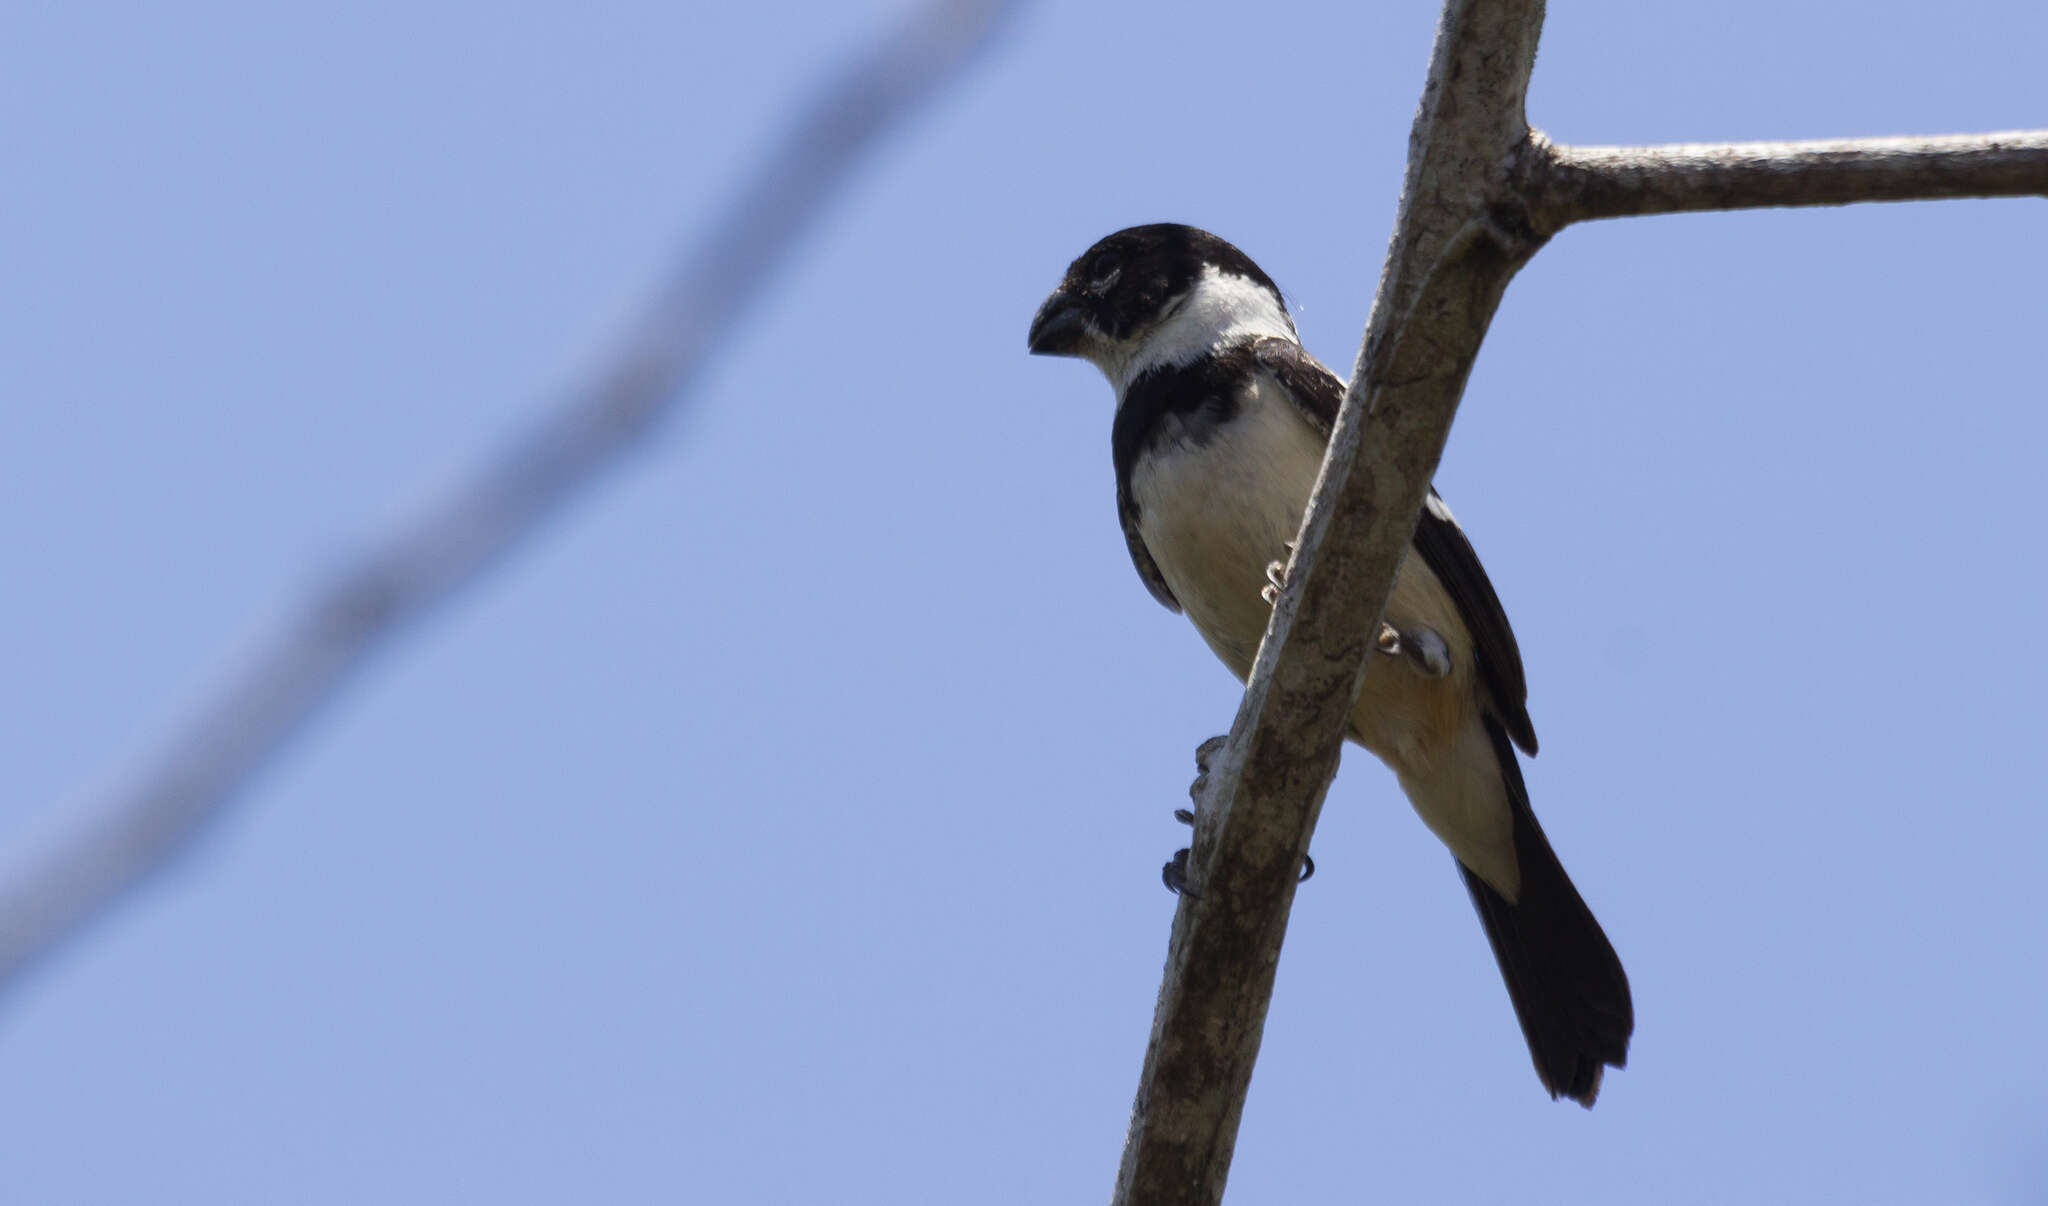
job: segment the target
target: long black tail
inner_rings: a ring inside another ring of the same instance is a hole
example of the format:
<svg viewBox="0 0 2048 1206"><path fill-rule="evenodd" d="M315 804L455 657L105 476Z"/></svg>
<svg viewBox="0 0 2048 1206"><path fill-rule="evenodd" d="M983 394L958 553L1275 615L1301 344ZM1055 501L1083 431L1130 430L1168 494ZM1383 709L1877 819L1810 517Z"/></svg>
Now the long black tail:
<svg viewBox="0 0 2048 1206"><path fill-rule="evenodd" d="M1519 900L1511 903L1461 864L1460 869L1496 957L1542 1083L1554 1099L1561 1094L1591 1108L1596 1098L1605 1066L1624 1067L1634 1023L1627 975L1605 934L1558 861L1532 811L1515 753L1503 728L1489 715L1486 720L1512 810L1520 881Z"/></svg>

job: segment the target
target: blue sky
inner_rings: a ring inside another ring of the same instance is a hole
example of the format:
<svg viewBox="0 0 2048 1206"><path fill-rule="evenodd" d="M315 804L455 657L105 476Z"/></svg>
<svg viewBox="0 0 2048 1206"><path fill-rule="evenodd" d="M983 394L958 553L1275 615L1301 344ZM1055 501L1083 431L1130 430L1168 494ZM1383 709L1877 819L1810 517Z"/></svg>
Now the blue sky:
<svg viewBox="0 0 2048 1206"><path fill-rule="evenodd" d="M495 578L398 644L255 788L194 858L0 1003L0 1197L32 1203L1100 1200L1110 1190L1174 906L1158 882L1199 740L1228 726L1238 688L1131 573L1112 512L1108 390L1085 366L1024 356L1027 320L1068 259L1100 234L1140 220L1193 221L1240 243L1290 292L1310 347L1348 369L1390 226L1434 5L1032 6L977 71L877 157L704 381L691 413ZM1526 768L1538 813L1632 972L1639 1024L1631 1061L1590 1114L1543 1098L1459 877L1377 764L1353 750L1330 796L1294 920L1232 1176L1233 1201L2028 1203L2048 1200L2048 969L2043 947L2043 675L2044 210L2035 200L1648 219L1566 231L1510 287L1439 474L1517 624L1544 754ZM14 842L142 751L319 577L582 373L823 68L894 10L882 4L503 6L412 4L15 6L0 27L0 727L7 752L0 843ZM1555 5L1532 88L1531 118L1558 139L1601 144L2048 127L2048 12L2030 3L1641 5Z"/></svg>

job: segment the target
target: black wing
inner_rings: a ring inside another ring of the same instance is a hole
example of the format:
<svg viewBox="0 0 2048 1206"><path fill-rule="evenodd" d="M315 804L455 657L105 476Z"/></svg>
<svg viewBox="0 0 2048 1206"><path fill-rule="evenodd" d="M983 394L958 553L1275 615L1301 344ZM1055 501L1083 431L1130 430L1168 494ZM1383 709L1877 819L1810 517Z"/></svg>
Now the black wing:
<svg viewBox="0 0 2048 1206"><path fill-rule="evenodd" d="M1333 428L1345 388L1343 381L1296 342L1271 336L1256 339L1253 344L1254 355L1259 364L1280 382L1296 406L1327 441Z"/></svg>
<svg viewBox="0 0 2048 1206"><path fill-rule="evenodd" d="M1433 486L1418 522L1413 544L1452 598L1477 645L1480 674L1492 695L1506 733L1526 754L1535 755L1538 743L1526 707L1527 688L1518 645L1500 602L1473 547Z"/></svg>
<svg viewBox="0 0 2048 1206"><path fill-rule="evenodd" d="M1182 608L1166 582L1156 562L1143 542L1138 525L1138 509L1126 483L1119 481L1118 508L1121 525L1134 566L1151 594L1163 605L1175 613L1180 613Z"/></svg>
<svg viewBox="0 0 2048 1206"><path fill-rule="evenodd" d="M1447 591L1474 640L1479 673L1492 698L1506 732L1520 748L1533 756L1538 744L1526 707L1527 688L1518 645L1498 598L1473 547L1432 486L1413 537L1413 546ZM1299 410L1328 439L1344 392L1343 382L1297 343L1267 336L1254 342L1256 360L1280 383Z"/></svg>

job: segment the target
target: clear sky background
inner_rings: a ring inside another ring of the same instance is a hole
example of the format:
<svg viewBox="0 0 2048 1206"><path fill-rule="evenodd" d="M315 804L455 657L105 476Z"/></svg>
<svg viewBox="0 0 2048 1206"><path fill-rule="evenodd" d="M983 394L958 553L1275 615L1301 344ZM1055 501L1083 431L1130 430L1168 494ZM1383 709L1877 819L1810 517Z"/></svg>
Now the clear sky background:
<svg viewBox="0 0 2048 1206"><path fill-rule="evenodd" d="M1027 320L1073 254L1127 223L1187 220L1239 242L1290 292L1309 346L1348 371L1390 227L1436 4L1034 5L988 59L874 160L664 437L488 583L394 647L181 866L0 1002L0 1200L10 1203L1091 1202L1110 1192L1174 908L1159 882L1199 741L1229 725L1239 688L1133 575L1113 516L1109 390L1087 366L1024 355ZM1351 751L1315 838L1320 874L1300 895L1231 1181L1234 1202L2033 1203L2048 1201L2048 944L2041 450L2048 437L2048 202L2024 200L1645 219L1568 230L1509 289L1439 474L1517 624L1544 754L1527 767L1537 811L1630 968L1639 1022L1631 1060L1590 1113L1544 1098L1459 877L1376 761ZM623 319L827 67L895 9L885 4L493 5L411 0L338 6L13 4L0 19L0 840L11 844L148 747L303 591L600 360ZM1530 116L1559 140L1609 143L2048 127L2048 10L2033 2L1652 4L1554 4Z"/></svg>

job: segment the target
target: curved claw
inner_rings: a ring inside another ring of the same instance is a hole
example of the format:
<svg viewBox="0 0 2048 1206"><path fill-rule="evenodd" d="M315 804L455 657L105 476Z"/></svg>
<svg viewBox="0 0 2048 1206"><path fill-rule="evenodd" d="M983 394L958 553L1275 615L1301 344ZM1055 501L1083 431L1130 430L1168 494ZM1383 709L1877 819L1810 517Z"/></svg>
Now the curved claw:
<svg viewBox="0 0 2048 1206"><path fill-rule="evenodd" d="M1187 880L1187 864L1190 852L1189 848L1182 848L1175 853L1171 860L1162 866L1162 880L1167 889L1173 893L1199 899L1200 894L1190 886Z"/></svg>
<svg viewBox="0 0 2048 1206"><path fill-rule="evenodd" d="M1278 560L1269 563L1265 570L1266 585L1261 589L1261 598L1269 607L1277 605L1277 600L1286 583L1286 562Z"/></svg>
<svg viewBox="0 0 2048 1206"><path fill-rule="evenodd" d="M1316 870L1315 863L1312 857L1305 855L1302 868L1298 877L1298 883L1305 882L1312 878Z"/></svg>
<svg viewBox="0 0 2048 1206"><path fill-rule="evenodd" d="M1261 589L1261 598L1269 607L1277 605L1277 601L1287 582L1288 563L1296 550L1296 542L1288 541L1283 544L1287 557L1269 562L1265 571L1267 585Z"/></svg>

